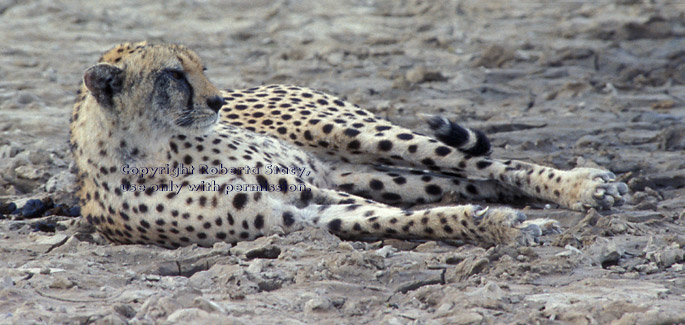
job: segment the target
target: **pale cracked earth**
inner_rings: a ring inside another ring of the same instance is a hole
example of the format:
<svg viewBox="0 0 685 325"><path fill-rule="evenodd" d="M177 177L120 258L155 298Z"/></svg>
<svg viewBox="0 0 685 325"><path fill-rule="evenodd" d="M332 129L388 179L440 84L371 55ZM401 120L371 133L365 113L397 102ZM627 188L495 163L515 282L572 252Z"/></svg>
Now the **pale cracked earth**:
<svg viewBox="0 0 685 325"><path fill-rule="evenodd" d="M165 2L135 1L2 0L0 10L0 203L22 205L29 199L50 197L57 203L74 205L72 160L67 147L68 118L77 85L85 69L96 61L100 53L118 42L144 40L184 43L199 52L209 67L208 74L217 86L237 88L270 83L285 83L313 87L348 99L395 123L425 131L416 113L440 113L490 134L496 155L566 168L597 165L613 170L631 189L630 203L613 211L578 213L543 205L521 206L529 217L552 217L562 222L564 233L542 237L542 246L523 248L499 247L487 249L456 243L388 240L375 242L342 241L322 230L310 230L231 245L173 250L141 246L113 246L94 234L58 225L74 219L60 215L27 220L14 215L0 216L0 323L201 324L327 323L332 324L442 324L493 323L656 324L685 323L685 4L677 1L639 0L547 2L541 1L413 1L387 0L263 1L174 0Z"/></svg>

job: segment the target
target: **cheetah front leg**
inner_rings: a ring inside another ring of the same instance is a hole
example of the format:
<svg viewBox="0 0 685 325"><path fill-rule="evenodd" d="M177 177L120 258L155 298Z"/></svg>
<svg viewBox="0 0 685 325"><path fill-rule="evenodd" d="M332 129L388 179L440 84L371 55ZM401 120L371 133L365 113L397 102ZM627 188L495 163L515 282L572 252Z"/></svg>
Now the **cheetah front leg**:
<svg viewBox="0 0 685 325"><path fill-rule="evenodd" d="M548 200L573 210L582 211L589 208L608 209L614 206L621 206L625 201L624 195L628 192L627 184L620 182L615 182L615 175L608 171L591 168L576 168L565 171L519 161L504 161L487 159L477 161L476 166L488 164L481 170L493 175L502 182L518 188L532 196Z"/></svg>
<svg viewBox="0 0 685 325"><path fill-rule="evenodd" d="M581 211L589 208L608 209L614 206L621 206L625 201L624 196L628 191L627 184L620 182L615 182L616 176L609 171L589 168L577 168L566 171L519 161L503 161L487 157L477 158L458 155L452 158L454 163L470 175L496 180L520 190L530 196L554 202L570 209ZM442 142L447 144L454 143L462 143L467 149L459 148L460 154L468 151L469 146L479 148L483 151L484 135L462 127L444 118L438 116L428 117L428 124ZM439 159L437 165L440 169L455 165L449 165L448 159ZM467 139L461 139L467 134Z"/></svg>

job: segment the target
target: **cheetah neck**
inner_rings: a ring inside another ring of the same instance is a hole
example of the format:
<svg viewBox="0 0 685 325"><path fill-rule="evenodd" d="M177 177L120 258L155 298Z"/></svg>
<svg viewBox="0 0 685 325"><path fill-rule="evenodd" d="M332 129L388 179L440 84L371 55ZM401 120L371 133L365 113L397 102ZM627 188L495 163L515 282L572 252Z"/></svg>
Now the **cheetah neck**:
<svg viewBox="0 0 685 325"><path fill-rule="evenodd" d="M71 123L79 125L76 128L72 127L72 141L78 145L74 152L80 170L87 171L92 175L103 169L119 169L124 165L147 166L159 165L167 159L171 134L135 121L130 123L118 122L107 113L93 100L89 98L85 102L77 120Z"/></svg>

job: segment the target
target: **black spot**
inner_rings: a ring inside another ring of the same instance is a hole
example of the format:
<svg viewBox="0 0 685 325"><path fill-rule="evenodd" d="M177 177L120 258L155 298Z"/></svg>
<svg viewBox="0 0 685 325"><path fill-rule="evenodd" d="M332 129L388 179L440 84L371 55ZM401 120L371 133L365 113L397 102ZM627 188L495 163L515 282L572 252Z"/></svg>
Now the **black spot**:
<svg viewBox="0 0 685 325"><path fill-rule="evenodd" d="M331 132L334 126L331 124L327 124L322 127L322 131L327 134Z"/></svg>
<svg viewBox="0 0 685 325"><path fill-rule="evenodd" d="M247 202L248 200L248 196L245 194L243 193L239 193L235 195L233 199L233 205L235 208L239 210L243 208Z"/></svg>
<svg viewBox="0 0 685 325"><path fill-rule="evenodd" d="M305 190L306 191L302 191L300 196L300 200L306 204L313 198L313 193L312 195L311 191Z"/></svg>
<svg viewBox="0 0 685 325"><path fill-rule="evenodd" d="M406 183L406 178L400 176L400 177L393 178L393 180L396 184L401 185Z"/></svg>
<svg viewBox="0 0 685 325"><path fill-rule="evenodd" d="M245 239L249 238L249 233L245 232L241 232L239 235L241 239Z"/></svg>
<svg viewBox="0 0 685 325"><path fill-rule="evenodd" d="M378 149L382 151L388 151L392 149L393 145L393 144L391 141L387 140L383 140L378 143Z"/></svg>
<svg viewBox="0 0 685 325"><path fill-rule="evenodd" d="M156 207L156 211L158 212L162 212L164 210L164 206L162 204L158 204Z"/></svg>
<svg viewBox="0 0 685 325"><path fill-rule="evenodd" d="M388 126L376 126L376 130L379 131L383 131L388 130L392 127Z"/></svg>
<svg viewBox="0 0 685 325"><path fill-rule="evenodd" d="M427 166L434 166L435 164L435 162L430 158L424 158L426 159L421 160L421 164L422 163Z"/></svg>
<svg viewBox="0 0 685 325"><path fill-rule="evenodd" d="M344 132L345 135L350 137L354 137L361 133L361 132L355 129L351 128L346 128Z"/></svg>
<svg viewBox="0 0 685 325"><path fill-rule="evenodd" d="M478 194L478 190L477 189L473 184L469 184L466 186L466 190L470 193L476 195Z"/></svg>
<svg viewBox="0 0 685 325"><path fill-rule="evenodd" d="M287 128L283 127L279 127L277 130L278 133L282 134L286 134L287 132Z"/></svg>
<svg viewBox="0 0 685 325"><path fill-rule="evenodd" d="M207 229L211 228L211 224L210 222L206 222L203 224L203 228L206 229Z"/></svg>
<svg viewBox="0 0 685 325"><path fill-rule="evenodd" d="M382 198L389 201L396 201L401 200L401 196L395 193L387 192L381 195Z"/></svg>
<svg viewBox="0 0 685 325"><path fill-rule="evenodd" d="M411 134L407 133L402 133L397 135L397 138L401 140L410 140L414 138L415 137Z"/></svg>
<svg viewBox="0 0 685 325"><path fill-rule="evenodd" d="M345 210L348 211L353 211L360 207L362 205L356 204L352 204L354 205L347 206Z"/></svg>
<svg viewBox="0 0 685 325"><path fill-rule="evenodd" d="M377 191L382 190L384 187L384 183L376 179L372 179L369 183L370 188Z"/></svg>
<svg viewBox="0 0 685 325"><path fill-rule="evenodd" d="M310 131L308 130L307 129L304 133L304 138L309 141L313 140L313 137Z"/></svg>
<svg viewBox="0 0 685 325"><path fill-rule="evenodd" d="M293 214L290 212L284 212L282 216L283 220L285 226L290 226L294 224L295 220Z"/></svg>
<svg viewBox="0 0 685 325"><path fill-rule="evenodd" d="M411 153L415 153L417 150L417 145L411 145L409 146L408 147L408 151Z"/></svg>
<svg viewBox="0 0 685 325"><path fill-rule="evenodd" d="M440 146L435 149L435 151L436 155L441 156L445 156L451 153L453 151L449 148L444 146Z"/></svg>
<svg viewBox="0 0 685 325"><path fill-rule="evenodd" d="M227 238L227 234L224 232L219 232L216 234L216 238L220 240L225 240Z"/></svg>
<svg viewBox="0 0 685 325"><path fill-rule="evenodd" d="M341 225L342 221L341 220L336 218L329 222L328 225L329 230L333 232L339 232L341 229Z"/></svg>
<svg viewBox="0 0 685 325"><path fill-rule="evenodd" d="M262 189L268 189L269 184L265 176L261 175L257 175L256 178L257 182Z"/></svg>
<svg viewBox="0 0 685 325"><path fill-rule="evenodd" d="M140 223L141 226L147 229L151 228L150 227L150 224L145 220L141 220Z"/></svg>
<svg viewBox="0 0 685 325"><path fill-rule="evenodd" d="M139 207L138 206L140 212L143 213L147 212L148 208L145 204L140 204Z"/></svg>
<svg viewBox="0 0 685 325"><path fill-rule="evenodd" d="M260 229L264 226L264 218L261 214L257 214L256 218L255 216L254 224L255 228Z"/></svg>
<svg viewBox="0 0 685 325"><path fill-rule="evenodd" d="M427 185L425 188L426 193L430 195L438 195L442 194L442 190L439 186L432 184L431 185Z"/></svg>
<svg viewBox="0 0 685 325"><path fill-rule="evenodd" d="M360 142L358 140L354 140L350 142L349 142L347 146L348 149L351 150L356 150L360 148Z"/></svg>
<svg viewBox="0 0 685 325"><path fill-rule="evenodd" d="M479 169L483 169L486 168L492 164L492 162L488 161L479 161L476 163L476 167Z"/></svg>

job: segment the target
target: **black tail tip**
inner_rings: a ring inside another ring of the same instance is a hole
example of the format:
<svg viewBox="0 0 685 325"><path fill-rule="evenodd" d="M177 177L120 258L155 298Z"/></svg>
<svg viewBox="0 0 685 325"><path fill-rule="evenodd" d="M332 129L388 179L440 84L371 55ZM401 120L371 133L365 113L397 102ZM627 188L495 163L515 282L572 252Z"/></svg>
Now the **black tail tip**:
<svg viewBox="0 0 685 325"><path fill-rule="evenodd" d="M438 140L467 154L474 156L480 156L489 154L491 150L490 142L486 135L481 131L464 128L455 122L453 122L446 118L441 116L436 115L428 118L426 121Z"/></svg>

